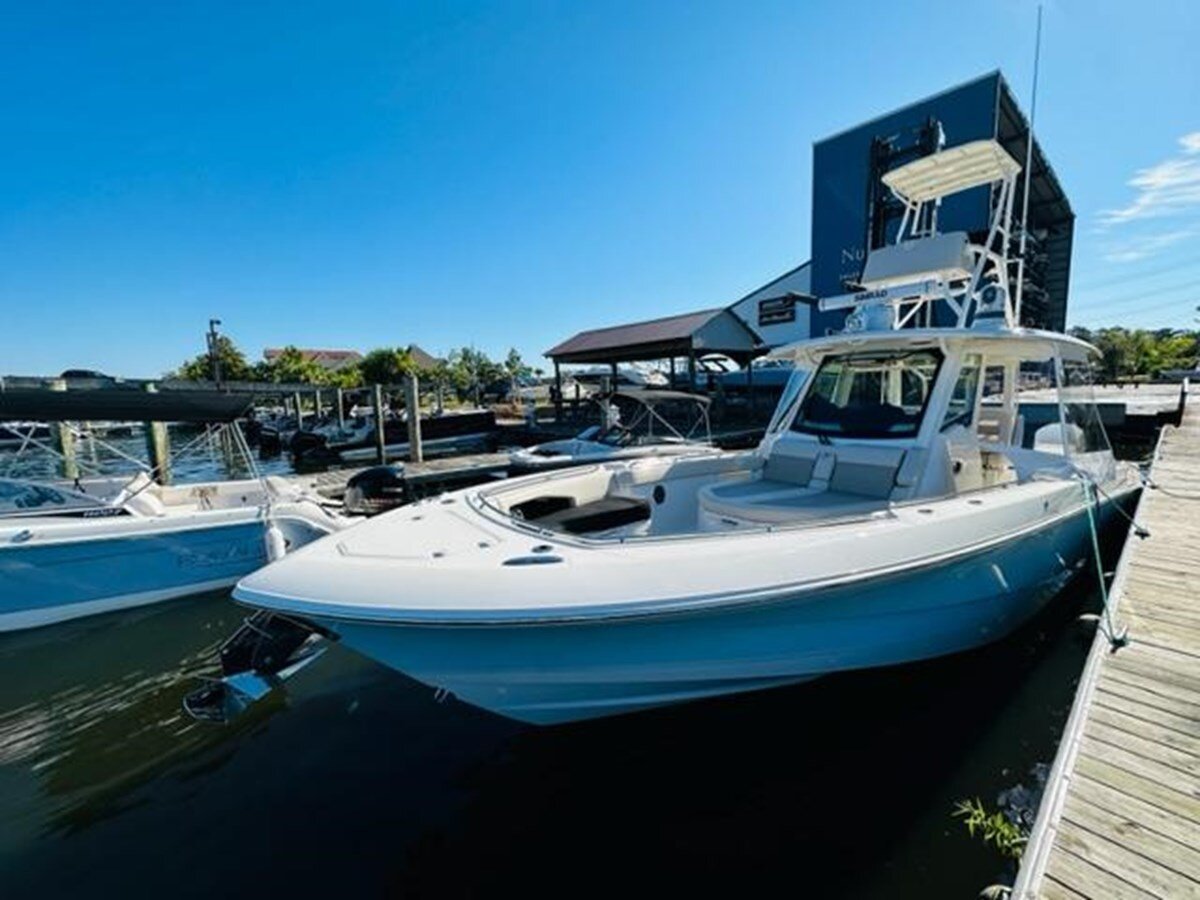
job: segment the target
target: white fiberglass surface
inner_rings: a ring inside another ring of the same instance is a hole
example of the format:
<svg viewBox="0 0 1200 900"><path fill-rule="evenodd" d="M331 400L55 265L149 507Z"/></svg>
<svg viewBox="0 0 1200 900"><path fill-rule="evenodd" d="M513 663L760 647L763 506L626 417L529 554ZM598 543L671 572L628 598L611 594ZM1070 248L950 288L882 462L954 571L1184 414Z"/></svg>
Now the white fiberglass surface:
<svg viewBox="0 0 1200 900"><path fill-rule="evenodd" d="M525 528L492 510L460 502L429 501L375 519L303 549L243 581L238 595L247 602L304 614L411 620L570 614L602 614L625 608L649 611L679 606L762 598L802 587L867 577L977 550L1050 525L1080 510L1085 499L1078 482L1034 481L935 502L894 507L886 517L819 527L685 535L678 539L597 541Z"/></svg>

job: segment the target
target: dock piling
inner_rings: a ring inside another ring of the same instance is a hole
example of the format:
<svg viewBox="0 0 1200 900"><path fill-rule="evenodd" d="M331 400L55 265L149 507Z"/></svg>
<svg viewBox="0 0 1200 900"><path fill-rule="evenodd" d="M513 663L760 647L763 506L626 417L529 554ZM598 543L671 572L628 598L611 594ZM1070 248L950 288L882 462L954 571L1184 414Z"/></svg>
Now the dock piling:
<svg viewBox="0 0 1200 900"><path fill-rule="evenodd" d="M374 433L377 463L383 465L386 461L386 445L384 421L384 413L383 390L380 384L373 385Z"/></svg>
<svg viewBox="0 0 1200 900"><path fill-rule="evenodd" d="M68 422L54 422L51 427L53 448L60 455L61 469L64 478L74 480L78 478L80 474L76 457L75 434ZM56 379L49 385L51 391L67 391L66 381L62 379Z"/></svg>
<svg viewBox="0 0 1200 900"><path fill-rule="evenodd" d="M344 394L344 390L339 386L336 390L336 410L339 430L345 430Z"/></svg>
<svg viewBox="0 0 1200 900"><path fill-rule="evenodd" d="M423 450L421 434L419 391L418 377L414 374L408 376L405 381L409 451L409 460L418 464L423 461Z"/></svg>
<svg viewBox="0 0 1200 900"><path fill-rule="evenodd" d="M155 480L161 484L169 484L171 479L170 466L170 453L169 436L166 423L162 422L144 422L144 429L148 458L152 468L151 473ZM150 393L157 393L157 386L151 383L145 386L145 390Z"/></svg>

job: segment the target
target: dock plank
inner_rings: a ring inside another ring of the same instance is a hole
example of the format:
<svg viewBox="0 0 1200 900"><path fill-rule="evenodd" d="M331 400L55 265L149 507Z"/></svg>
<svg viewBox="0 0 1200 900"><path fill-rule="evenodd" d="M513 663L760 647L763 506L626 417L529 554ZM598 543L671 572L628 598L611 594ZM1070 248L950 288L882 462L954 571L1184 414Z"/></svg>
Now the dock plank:
<svg viewBox="0 0 1200 900"><path fill-rule="evenodd" d="M1094 709L1117 713L1144 723L1151 724L1191 738L1200 742L1200 721L1182 716L1134 701L1117 694L1100 689L1094 698ZM1098 713L1094 718L1104 720Z"/></svg>
<svg viewBox="0 0 1200 900"><path fill-rule="evenodd" d="M1074 801L1078 800L1128 819L1146 829L1176 841L1186 847L1196 850L1197 834L1191 822L1186 818L1141 799L1080 774L1073 786L1073 790L1064 804L1064 808Z"/></svg>
<svg viewBox="0 0 1200 900"><path fill-rule="evenodd" d="M1067 850L1053 855L1047 867L1048 879L1065 885L1076 893L1092 900L1159 900L1154 895L1141 889L1136 885L1099 867ZM1043 892L1042 897L1052 896Z"/></svg>
<svg viewBox="0 0 1200 900"><path fill-rule="evenodd" d="M1195 822L1200 816L1200 800L1102 759L1081 754L1076 762L1076 772L1132 797L1138 798L1185 820Z"/></svg>
<svg viewBox="0 0 1200 900"><path fill-rule="evenodd" d="M1079 743L1081 756L1086 756L1109 763L1128 772L1155 782L1166 788L1188 797L1200 805L1200 787L1192 780L1188 779L1185 772L1152 758L1145 757L1119 746L1098 741L1085 731Z"/></svg>
<svg viewBox="0 0 1200 900"><path fill-rule="evenodd" d="M1165 748L1174 754L1179 754L1181 761L1180 766L1190 771L1200 766L1200 738L1149 722L1142 718L1109 709L1097 703L1089 717L1088 732L1100 740L1123 740L1126 735L1133 741ZM1136 752L1136 744L1125 744Z"/></svg>
<svg viewBox="0 0 1200 900"><path fill-rule="evenodd" d="M1101 675L1101 681L1111 680L1120 682L1171 698L1193 707L1200 706L1200 692L1193 690L1185 680L1181 682L1174 676L1152 662L1140 660L1136 662L1124 661L1120 664L1111 663Z"/></svg>
<svg viewBox="0 0 1200 900"><path fill-rule="evenodd" d="M1172 900L1200 900L1200 884L1131 849L1126 844L1089 830L1064 817L1058 830L1058 839L1064 849L1115 877L1136 884L1152 896Z"/></svg>
<svg viewBox="0 0 1200 900"><path fill-rule="evenodd" d="M1049 900L1088 900L1087 896L1076 891L1066 885L1059 882L1052 877L1048 877L1043 887L1043 896Z"/></svg>
<svg viewBox="0 0 1200 900"><path fill-rule="evenodd" d="M1163 868L1200 887L1200 851L1142 825L1131 816L1093 805L1076 793L1067 798L1063 812L1063 818L1084 830L1100 837L1109 836L1123 847L1155 863L1158 867Z"/></svg>
<svg viewBox="0 0 1200 900"><path fill-rule="evenodd" d="M1125 701L1139 705L1147 715L1153 715L1160 712L1165 713L1177 719L1200 723L1200 706L1156 693L1109 678L1104 678L1097 683L1097 694L1118 697Z"/></svg>
<svg viewBox="0 0 1200 900"><path fill-rule="evenodd" d="M1110 593L1116 621L1127 629L1129 643L1115 651L1097 634L1014 891L1014 898L1200 897L1200 553L1200 415L1200 405L1185 408L1180 427L1163 431L1149 475L1162 490L1146 490L1136 516L1152 533L1147 540L1130 539Z"/></svg>

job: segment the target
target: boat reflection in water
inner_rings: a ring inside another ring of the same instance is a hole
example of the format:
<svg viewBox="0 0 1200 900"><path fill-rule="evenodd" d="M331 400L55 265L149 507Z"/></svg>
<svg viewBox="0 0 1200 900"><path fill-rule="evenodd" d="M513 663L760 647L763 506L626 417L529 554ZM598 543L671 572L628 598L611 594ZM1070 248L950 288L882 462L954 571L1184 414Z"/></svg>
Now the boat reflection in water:
<svg viewBox="0 0 1200 900"><path fill-rule="evenodd" d="M281 693L260 704L228 730L202 727L181 711L181 697L201 678L215 675L214 656L222 635L240 619L223 592L179 601L168 608L147 608L5 637L0 641L0 766L23 771L36 780L35 790L51 802L39 804L42 818L39 829L72 831L117 810L138 788L175 766L192 761L265 721L286 703Z"/></svg>

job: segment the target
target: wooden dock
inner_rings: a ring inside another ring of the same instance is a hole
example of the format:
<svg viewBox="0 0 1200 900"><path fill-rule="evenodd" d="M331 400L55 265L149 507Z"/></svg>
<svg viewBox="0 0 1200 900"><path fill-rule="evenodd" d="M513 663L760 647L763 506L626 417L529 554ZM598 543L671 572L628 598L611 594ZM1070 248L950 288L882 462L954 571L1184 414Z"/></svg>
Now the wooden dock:
<svg viewBox="0 0 1200 900"><path fill-rule="evenodd" d="M1159 488L1145 491L1136 517L1152 534L1143 541L1132 536L1116 572L1111 595L1118 630L1127 629L1128 644L1114 651L1103 632L1096 635L1012 895L1015 900L1046 898L1068 900L1123 900L1127 898L1200 898L1200 404L1183 413L1181 426L1164 428L1150 475Z"/></svg>

